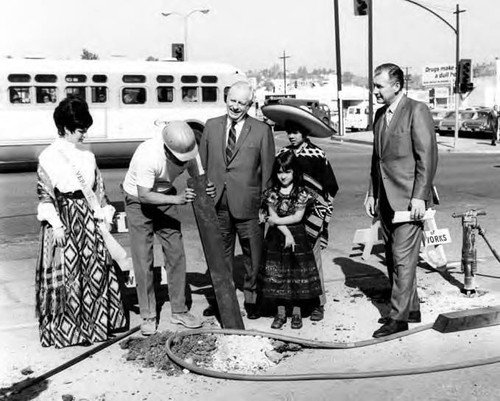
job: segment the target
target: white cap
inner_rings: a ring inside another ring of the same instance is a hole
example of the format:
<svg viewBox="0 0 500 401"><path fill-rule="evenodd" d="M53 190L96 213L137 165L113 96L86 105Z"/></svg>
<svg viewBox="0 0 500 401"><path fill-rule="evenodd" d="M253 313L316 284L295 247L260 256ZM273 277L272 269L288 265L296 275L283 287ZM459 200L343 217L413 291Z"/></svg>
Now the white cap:
<svg viewBox="0 0 500 401"><path fill-rule="evenodd" d="M183 121L171 121L166 124L162 131L162 137L165 145L179 161L185 162L195 158L198 152L198 149L193 131L187 123Z"/></svg>

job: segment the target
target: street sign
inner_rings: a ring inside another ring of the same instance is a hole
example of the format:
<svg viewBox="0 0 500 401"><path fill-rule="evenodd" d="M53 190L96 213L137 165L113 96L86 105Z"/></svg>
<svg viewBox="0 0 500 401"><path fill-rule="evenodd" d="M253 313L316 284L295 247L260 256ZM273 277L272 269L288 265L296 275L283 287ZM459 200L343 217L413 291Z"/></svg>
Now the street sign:
<svg viewBox="0 0 500 401"><path fill-rule="evenodd" d="M442 64L437 65L431 65L423 67L422 76L422 85L427 86L446 85L450 85L454 83L456 74L454 65Z"/></svg>

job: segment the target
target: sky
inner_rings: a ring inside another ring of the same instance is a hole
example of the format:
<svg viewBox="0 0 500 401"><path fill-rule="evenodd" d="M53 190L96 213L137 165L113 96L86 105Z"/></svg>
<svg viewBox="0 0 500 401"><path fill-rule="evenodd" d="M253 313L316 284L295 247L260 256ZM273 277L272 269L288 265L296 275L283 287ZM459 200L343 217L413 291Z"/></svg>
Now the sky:
<svg viewBox="0 0 500 401"><path fill-rule="evenodd" d="M150 56L162 58L171 56L171 43L184 42L184 23L188 23L188 57L190 61L212 61L228 63L245 70L267 68L279 62L284 52L291 57L287 59L287 70L294 71L305 65L309 70L320 67L336 69L333 0L253 0L246 2L235 0L0 0L0 58L9 55L15 57L37 56L59 59L78 59L84 47L105 59L118 55L133 59L144 59ZM404 0L374 0L374 18L373 55L374 65L389 61L408 68L410 73L420 74L425 66L440 64L455 64L455 34L447 25L428 12ZM500 53L500 0L427 0L419 2L439 13L455 27L454 11L457 3L467 11L460 16L461 58L471 58L473 63L493 61ZM368 17L353 16L353 0L339 0L339 6L342 72L348 71L366 76L368 72ZM196 12L185 18L186 13L198 9L211 9L207 14ZM165 18L160 12L178 12Z"/></svg>

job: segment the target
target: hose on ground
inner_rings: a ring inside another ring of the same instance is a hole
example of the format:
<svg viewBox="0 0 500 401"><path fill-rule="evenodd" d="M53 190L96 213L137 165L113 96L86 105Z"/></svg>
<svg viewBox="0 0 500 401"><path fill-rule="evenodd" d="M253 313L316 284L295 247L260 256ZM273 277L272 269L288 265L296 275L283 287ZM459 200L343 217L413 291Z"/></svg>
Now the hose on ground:
<svg viewBox="0 0 500 401"><path fill-rule="evenodd" d="M206 329L188 330L174 334L168 338L166 345L166 351L171 360L189 371L205 376L222 379L246 381L300 381L323 380L358 379L381 377L412 375L447 371L499 363L500 356L482 359L423 367L389 370L346 372L334 372L276 375L259 375L222 372L200 367L190 363L179 357L172 350L172 344L183 337L200 334L244 335L249 336L260 336L282 341L299 344L305 348L328 349L349 349L372 345L396 339L427 330L432 328L433 324L427 324L413 329L381 338L349 343L342 343L326 342L310 340L266 332L225 329Z"/></svg>
<svg viewBox="0 0 500 401"><path fill-rule="evenodd" d="M500 257L499 255L490 243L486 237L486 233L484 229L478 225L477 227L479 233L484 240L491 251L497 260L499 263L500 261Z"/></svg>
<svg viewBox="0 0 500 401"><path fill-rule="evenodd" d="M14 385L9 390L8 396L18 394L26 389L35 385L64 370L78 363L117 342L131 335L140 329L140 325L137 325L126 332L108 340L79 355L66 362L47 372L41 375Z"/></svg>

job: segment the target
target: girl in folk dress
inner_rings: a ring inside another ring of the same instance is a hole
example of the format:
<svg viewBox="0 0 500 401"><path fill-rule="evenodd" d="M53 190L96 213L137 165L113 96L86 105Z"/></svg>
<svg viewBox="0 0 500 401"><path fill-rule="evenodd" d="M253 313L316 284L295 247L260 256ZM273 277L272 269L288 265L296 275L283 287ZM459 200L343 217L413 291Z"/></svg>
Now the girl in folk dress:
<svg viewBox="0 0 500 401"><path fill-rule="evenodd" d="M59 137L39 155L37 192L39 196L38 218L42 223L40 235L40 246L36 269L36 303L41 345L59 348L79 344L86 344L108 339L111 331L123 328L126 323L118 281L111 257L105 245L98 223L102 220L109 220L114 211L111 206L107 206L102 179L93 154L78 147L93 121L85 101L75 97L71 97L62 101L53 114ZM94 192L101 206L101 210L93 210L82 189L81 179Z"/></svg>
<svg viewBox="0 0 500 401"><path fill-rule="evenodd" d="M321 294L321 284L312 249L306 233L303 218L306 207L314 201L313 197L302 185L302 178L294 153L289 151L279 154L276 158L272 173L273 186L264 192L263 201L268 213L267 221L269 225L264 244L263 265L260 272L261 289L264 298L276 300L277 308L277 313L270 328L279 329L286 323L286 306L293 306L291 326L294 330L302 327L301 302L313 299Z"/></svg>

